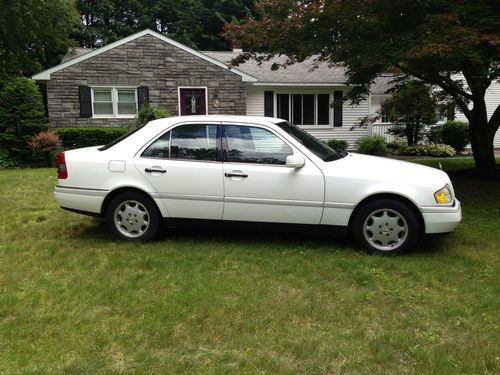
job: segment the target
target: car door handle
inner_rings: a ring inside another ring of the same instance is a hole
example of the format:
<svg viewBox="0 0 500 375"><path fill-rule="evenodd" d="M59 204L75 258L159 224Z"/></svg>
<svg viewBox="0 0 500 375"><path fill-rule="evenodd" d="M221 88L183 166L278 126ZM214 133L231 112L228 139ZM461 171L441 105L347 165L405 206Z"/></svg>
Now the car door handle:
<svg viewBox="0 0 500 375"><path fill-rule="evenodd" d="M147 169L146 167L145 172L150 173L166 173L166 170L162 169L148 168Z"/></svg>
<svg viewBox="0 0 500 375"><path fill-rule="evenodd" d="M247 178L248 176L247 174L239 173L225 173L225 177L234 177Z"/></svg>

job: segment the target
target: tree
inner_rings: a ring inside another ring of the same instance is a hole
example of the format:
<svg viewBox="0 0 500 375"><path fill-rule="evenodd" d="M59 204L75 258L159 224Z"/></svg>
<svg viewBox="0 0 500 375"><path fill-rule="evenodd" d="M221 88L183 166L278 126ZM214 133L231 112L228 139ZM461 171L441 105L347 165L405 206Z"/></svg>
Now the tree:
<svg viewBox="0 0 500 375"><path fill-rule="evenodd" d="M41 70L58 64L72 42L69 35L75 31L80 21L73 0L0 0L0 82L12 76L29 76Z"/></svg>
<svg viewBox="0 0 500 375"><path fill-rule="evenodd" d="M493 172L495 165L493 138L500 125L500 105L490 114L486 113L485 92L492 82L500 79L500 2L496 0L349 0L309 0L298 2L294 0L269 0L261 4L264 16L250 19L241 25L233 24L227 27L225 34L229 39L238 41L258 52L265 52L269 55L284 54L289 56L289 64L312 56L336 64L342 63L347 69L348 83L354 85L349 97L355 102L368 93L370 84L380 73L391 72L406 77L414 77L439 88L451 97L469 121L472 146L476 168L486 172Z"/></svg>
<svg viewBox="0 0 500 375"><path fill-rule="evenodd" d="M237 23L253 14L256 0L77 0L77 5L83 20L84 27L82 33L76 36L81 47L95 48L125 37L135 32L148 28L155 30L193 48L204 50L224 50L230 47L229 43L221 35L225 25L230 22Z"/></svg>
<svg viewBox="0 0 500 375"><path fill-rule="evenodd" d="M389 120L395 125L388 131L395 135L406 137L408 145L415 145L423 138L425 131L425 125L435 124L436 118L437 103L431 93L431 88L426 84L420 81L408 81L395 90L391 98L384 103L381 109L389 115Z"/></svg>
<svg viewBox="0 0 500 375"><path fill-rule="evenodd" d="M18 77L6 82L0 93L0 149L6 150L10 157L18 161L23 162L27 162L31 153L28 147L28 142L32 136L42 131L47 129L48 120L45 116L45 112L42 97L39 89L33 80L23 77Z"/></svg>

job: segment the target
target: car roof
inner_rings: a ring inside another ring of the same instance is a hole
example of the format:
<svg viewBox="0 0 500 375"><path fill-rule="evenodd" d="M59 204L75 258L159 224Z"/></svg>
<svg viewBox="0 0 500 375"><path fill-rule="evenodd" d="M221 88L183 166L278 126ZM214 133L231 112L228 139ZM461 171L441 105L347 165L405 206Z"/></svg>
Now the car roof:
<svg viewBox="0 0 500 375"><path fill-rule="evenodd" d="M151 121L141 128L112 147L115 150L126 150L131 147L135 146L135 142L139 139L144 140L149 140L157 136L172 125L190 122L194 122L198 123L203 122L222 122L247 124L266 125L270 126L285 121L280 119L270 117L258 116L246 116L224 115L195 115L191 116L180 116L164 118Z"/></svg>
<svg viewBox="0 0 500 375"><path fill-rule="evenodd" d="M239 122L248 123L250 122L258 124L267 124L271 123L274 124L285 121L281 119L271 117L257 116L249 116L227 115L193 115L189 116L179 116L160 119L149 122L146 126L168 126L168 125L180 122L187 122L192 121L201 122L205 121L210 122Z"/></svg>

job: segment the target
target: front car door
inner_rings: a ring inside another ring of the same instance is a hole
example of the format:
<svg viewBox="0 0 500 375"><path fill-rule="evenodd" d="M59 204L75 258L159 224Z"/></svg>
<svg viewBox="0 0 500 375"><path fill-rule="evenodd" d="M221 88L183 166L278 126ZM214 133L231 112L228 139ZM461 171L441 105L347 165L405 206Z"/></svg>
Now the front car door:
<svg viewBox="0 0 500 375"><path fill-rule="evenodd" d="M190 123L176 126L163 134L148 145L136 155L134 162L136 167L143 176L149 181L156 191L157 196L163 200L170 216L174 218L214 219L220 220L222 216L223 204L223 195L222 162L220 158L220 150L218 146L218 135L220 124Z"/></svg>
<svg viewBox="0 0 500 375"><path fill-rule="evenodd" d="M313 162L306 158L305 165L301 168L291 168L285 166L287 156L301 152L269 128L257 125L222 124L223 136L222 140L224 159L223 167L224 177L224 220L288 223L307 224L319 224L322 216L324 195L324 177L321 171Z"/></svg>

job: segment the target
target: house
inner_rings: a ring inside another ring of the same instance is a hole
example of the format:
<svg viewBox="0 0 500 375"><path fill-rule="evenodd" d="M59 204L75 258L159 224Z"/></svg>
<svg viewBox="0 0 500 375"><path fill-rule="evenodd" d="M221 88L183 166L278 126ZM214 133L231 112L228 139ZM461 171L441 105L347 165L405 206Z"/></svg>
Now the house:
<svg viewBox="0 0 500 375"><path fill-rule="evenodd" d="M389 124L375 124L366 128L354 127L359 119L375 112L387 97L386 91L389 86L390 77L380 77L371 88L371 94L357 105L351 105L342 99L349 89L346 83L345 70L341 67L331 67L326 63L317 63L312 59L277 70L271 70L273 62L282 62L283 56L259 65L252 60L236 67L229 66L229 62L242 51L236 50L226 52L196 51L165 36L150 30L145 30L95 50L77 48L58 65L33 76L34 80L46 85L49 119L53 127L88 126L124 126L135 122L138 110L144 104L166 107L172 115L205 114L230 114L280 117L299 125L319 139L346 139L351 145L360 137L372 134L384 134ZM500 136L497 143L500 148Z"/></svg>

